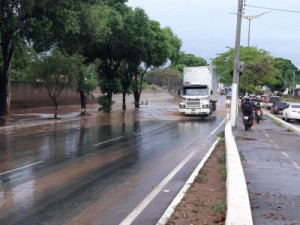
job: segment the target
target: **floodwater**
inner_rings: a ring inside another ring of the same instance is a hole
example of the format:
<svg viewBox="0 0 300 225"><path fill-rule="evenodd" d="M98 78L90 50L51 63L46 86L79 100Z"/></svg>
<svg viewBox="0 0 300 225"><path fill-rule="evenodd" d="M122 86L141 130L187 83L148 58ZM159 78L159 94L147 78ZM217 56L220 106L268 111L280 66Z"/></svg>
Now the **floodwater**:
<svg viewBox="0 0 300 225"><path fill-rule="evenodd" d="M147 195L151 193L164 178L185 158L193 152L193 156L188 162L164 188L165 192L160 192L135 221L134 224L154 224L158 219L203 157L215 139L218 131L212 135L210 134L223 120L225 115L219 111L208 119L200 119L196 117L182 117L177 112L177 105L178 99L166 93L145 94L148 105L142 105L140 109L134 109L133 105L125 112L120 110L120 95L116 100L114 112L109 114L93 111L91 106L90 115L85 117L70 116L73 105L62 110L73 119L65 122L63 117L58 122L49 121L38 126L17 124L9 129L0 129L0 224L119 224ZM46 109L31 110L32 114L44 114Z"/></svg>

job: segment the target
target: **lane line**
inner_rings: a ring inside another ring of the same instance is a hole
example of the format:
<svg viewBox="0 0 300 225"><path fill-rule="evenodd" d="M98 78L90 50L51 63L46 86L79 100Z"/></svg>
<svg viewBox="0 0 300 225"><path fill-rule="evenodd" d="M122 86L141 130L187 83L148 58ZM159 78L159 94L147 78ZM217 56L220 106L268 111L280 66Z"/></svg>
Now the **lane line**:
<svg viewBox="0 0 300 225"><path fill-rule="evenodd" d="M300 166L296 163L298 162L292 161L292 163L296 169L297 168L299 170L300 170Z"/></svg>
<svg viewBox="0 0 300 225"><path fill-rule="evenodd" d="M157 223L157 225L162 225L166 224L166 223L171 216L175 210L176 207L181 201L184 197L187 191L193 183L199 172L202 168L205 163L210 156L213 151L220 140L218 137L217 139L212 145L209 150L203 158L199 164L193 172L183 187L179 192L162 216Z"/></svg>
<svg viewBox="0 0 300 225"><path fill-rule="evenodd" d="M43 163L45 161L40 161L30 164L17 168L4 172L0 173L0 176L3 175L14 172L27 168L35 165Z"/></svg>
<svg viewBox="0 0 300 225"><path fill-rule="evenodd" d="M151 193L132 211L120 224L121 225L128 225L132 223L141 213L150 203L164 188L167 184L180 170L183 166L187 164L187 163L193 156L196 153L197 149L196 149L190 153L180 164L171 171ZM209 137L215 133L217 129L215 129L207 136ZM225 116L225 118L220 124L217 128L218 128L225 122L226 118Z"/></svg>
<svg viewBox="0 0 300 225"><path fill-rule="evenodd" d="M269 136L266 132L265 135L265 136L269 138Z"/></svg>
<svg viewBox="0 0 300 225"><path fill-rule="evenodd" d="M279 148L275 143L274 146L276 149L280 149Z"/></svg>
<svg viewBox="0 0 300 225"><path fill-rule="evenodd" d="M281 152L285 157L289 158L289 155L287 153L283 152Z"/></svg>
<svg viewBox="0 0 300 225"><path fill-rule="evenodd" d="M166 185L177 173L192 157L195 154L196 150L194 150L172 171L171 172L166 178L162 180L162 182L145 198L129 215L119 224L122 225L127 225L131 224L150 203L159 193Z"/></svg>
<svg viewBox="0 0 300 225"><path fill-rule="evenodd" d="M120 137L112 139L102 142L95 144L92 146L96 146L111 142L116 140L120 140L118 139L124 138L124 136L120 136Z"/></svg>
<svg viewBox="0 0 300 225"><path fill-rule="evenodd" d="M225 117L221 123L209 134L208 138L214 134L223 124L227 119L227 117Z"/></svg>

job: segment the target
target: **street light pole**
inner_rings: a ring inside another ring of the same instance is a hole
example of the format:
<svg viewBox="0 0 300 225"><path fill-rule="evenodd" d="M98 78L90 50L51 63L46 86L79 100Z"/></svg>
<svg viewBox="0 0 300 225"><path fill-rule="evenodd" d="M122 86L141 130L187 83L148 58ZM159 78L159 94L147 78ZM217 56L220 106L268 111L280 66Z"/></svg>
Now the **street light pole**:
<svg viewBox="0 0 300 225"><path fill-rule="evenodd" d="M269 12L265 12L258 15L248 16L242 16L243 18L249 20L248 27L248 48L250 45L250 32L251 20L259 17L267 13L269 13L272 11L267 11Z"/></svg>

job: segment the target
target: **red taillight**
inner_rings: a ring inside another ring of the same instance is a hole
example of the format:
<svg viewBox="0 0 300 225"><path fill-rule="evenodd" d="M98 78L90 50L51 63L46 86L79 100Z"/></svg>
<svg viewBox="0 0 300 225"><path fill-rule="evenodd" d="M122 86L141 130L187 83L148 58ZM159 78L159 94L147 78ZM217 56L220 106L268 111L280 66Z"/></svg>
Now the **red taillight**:
<svg viewBox="0 0 300 225"><path fill-rule="evenodd" d="M296 110L292 110L292 112L298 112Z"/></svg>

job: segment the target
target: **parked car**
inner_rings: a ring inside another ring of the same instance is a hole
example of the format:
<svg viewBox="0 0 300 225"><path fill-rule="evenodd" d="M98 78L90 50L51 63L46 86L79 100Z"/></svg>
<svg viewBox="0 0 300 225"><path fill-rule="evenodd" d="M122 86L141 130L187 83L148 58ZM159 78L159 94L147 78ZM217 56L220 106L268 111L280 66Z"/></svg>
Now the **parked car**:
<svg viewBox="0 0 300 225"><path fill-rule="evenodd" d="M279 101L280 99L280 97L278 96L270 96L266 104L266 108L270 110L271 110L271 108L274 103Z"/></svg>
<svg viewBox="0 0 300 225"><path fill-rule="evenodd" d="M278 101L274 103L271 108L271 113L276 114L282 114L284 109L288 107L288 104L286 102L282 102Z"/></svg>
<svg viewBox="0 0 300 225"><path fill-rule="evenodd" d="M300 103L290 103L287 108L283 110L283 112L282 119L287 121L287 122L291 120L291 119L300 120Z"/></svg>

